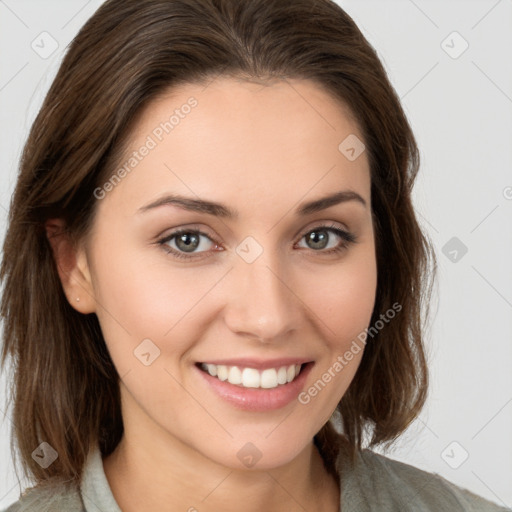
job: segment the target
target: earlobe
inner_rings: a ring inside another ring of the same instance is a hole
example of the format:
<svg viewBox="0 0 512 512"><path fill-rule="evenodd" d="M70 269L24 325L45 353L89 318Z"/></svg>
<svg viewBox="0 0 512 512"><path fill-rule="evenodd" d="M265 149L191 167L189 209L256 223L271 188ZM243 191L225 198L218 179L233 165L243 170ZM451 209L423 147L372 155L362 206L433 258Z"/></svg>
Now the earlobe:
<svg viewBox="0 0 512 512"><path fill-rule="evenodd" d="M71 306L79 312L85 314L96 312L94 294L87 258L85 251L82 247L76 247L65 230L65 222L61 219L51 219L45 222L46 234L51 247L53 256L56 266L64 291Z"/></svg>

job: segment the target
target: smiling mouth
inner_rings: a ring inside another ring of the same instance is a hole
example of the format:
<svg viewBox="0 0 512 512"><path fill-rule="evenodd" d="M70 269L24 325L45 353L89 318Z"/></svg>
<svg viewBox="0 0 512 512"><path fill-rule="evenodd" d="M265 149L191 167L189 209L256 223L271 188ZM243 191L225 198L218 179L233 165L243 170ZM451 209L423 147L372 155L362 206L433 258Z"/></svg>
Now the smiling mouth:
<svg viewBox="0 0 512 512"><path fill-rule="evenodd" d="M198 368L211 376L223 381L245 388L250 388L271 389L283 386L295 380L305 366L310 363L283 366L276 368L269 368L261 371L253 368L247 367L220 365L205 363L197 363Z"/></svg>

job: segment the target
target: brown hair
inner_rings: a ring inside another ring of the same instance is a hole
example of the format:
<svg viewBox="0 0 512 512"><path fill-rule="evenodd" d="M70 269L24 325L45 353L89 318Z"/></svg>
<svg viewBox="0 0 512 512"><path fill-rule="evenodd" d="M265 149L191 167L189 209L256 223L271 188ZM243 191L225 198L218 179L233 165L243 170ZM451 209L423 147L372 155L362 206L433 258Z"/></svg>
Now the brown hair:
<svg viewBox="0 0 512 512"><path fill-rule="evenodd" d="M429 262L436 262L433 250L416 219L410 195L419 165L418 147L398 98L377 55L350 17L331 0L110 0L104 3L73 40L30 132L22 155L20 172L12 200L0 274L4 287L0 311L4 321L2 367L8 355L12 357L13 438L17 444L25 474L36 482L79 479L88 450L97 442L104 456L112 453L123 433L118 375L106 347L96 314L82 315L70 306L63 290L44 225L49 218L63 218L69 235L77 243L85 239L94 219L97 203L93 190L108 180L121 149L144 106L175 84L206 82L216 75L262 80L296 78L313 80L350 108L360 128L369 159L378 274L377 292L371 326L397 302L402 311L367 343L358 371L338 407L352 456L361 449L367 426L372 433L368 447L393 442L418 415L426 399L428 374L422 338L422 311L432 290ZM330 469L336 456L340 437L329 421L314 438ZM45 470L30 455L43 440L58 452L58 459Z"/></svg>

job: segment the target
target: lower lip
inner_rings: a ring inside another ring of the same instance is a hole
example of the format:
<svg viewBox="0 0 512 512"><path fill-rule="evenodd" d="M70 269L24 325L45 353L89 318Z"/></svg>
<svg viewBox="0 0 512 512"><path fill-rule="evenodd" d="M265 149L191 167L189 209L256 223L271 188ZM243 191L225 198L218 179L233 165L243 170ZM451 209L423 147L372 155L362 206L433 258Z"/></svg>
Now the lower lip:
<svg viewBox="0 0 512 512"><path fill-rule="evenodd" d="M257 388L246 388L232 384L227 381L222 381L195 366L196 369L209 385L212 390L222 398L237 408L248 411L261 412L280 409L296 399L303 388L307 377L314 363L310 362L303 365L300 373L292 382L269 389Z"/></svg>

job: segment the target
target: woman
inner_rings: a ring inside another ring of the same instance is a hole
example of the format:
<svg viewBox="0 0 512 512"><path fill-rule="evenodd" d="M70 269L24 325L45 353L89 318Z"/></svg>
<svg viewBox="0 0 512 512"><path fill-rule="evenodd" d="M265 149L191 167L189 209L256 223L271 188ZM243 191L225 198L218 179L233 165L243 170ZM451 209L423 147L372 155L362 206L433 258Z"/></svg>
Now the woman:
<svg viewBox="0 0 512 512"><path fill-rule="evenodd" d="M2 363L11 355L14 366L13 405L14 434L24 470L36 483L9 510L137 511L200 510L289 510L504 510L442 478L372 452L372 447L393 442L418 415L426 399L428 381L420 312L427 305L435 259L429 243L417 224L410 194L418 168L418 152L410 126L377 55L347 14L329 0L109 0L94 14L72 43L27 140L10 214L2 264L4 336Z"/></svg>

